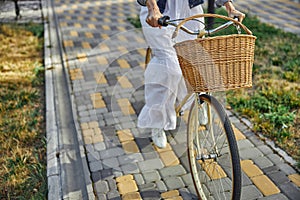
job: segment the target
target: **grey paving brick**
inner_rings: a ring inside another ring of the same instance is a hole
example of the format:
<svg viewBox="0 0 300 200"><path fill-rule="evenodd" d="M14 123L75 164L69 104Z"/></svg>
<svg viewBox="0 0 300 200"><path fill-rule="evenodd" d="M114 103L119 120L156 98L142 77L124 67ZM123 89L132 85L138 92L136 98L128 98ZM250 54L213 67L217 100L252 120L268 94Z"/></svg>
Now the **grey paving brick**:
<svg viewBox="0 0 300 200"><path fill-rule="evenodd" d="M198 199L198 198L195 194L191 194L189 190L186 188L180 188L179 191L180 194L184 200L191 200Z"/></svg>
<svg viewBox="0 0 300 200"><path fill-rule="evenodd" d="M278 166L274 165L266 168L264 168L261 170L265 173L263 174L267 174L266 175L274 173L279 171L279 170Z"/></svg>
<svg viewBox="0 0 300 200"><path fill-rule="evenodd" d="M247 186L253 184L252 182L247 175L243 172L242 173L242 186Z"/></svg>
<svg viewBox="0 0 300 200"><path fill-rule="evenodd" d="M295 174L296 173L295 169L291 167L291 166L286 163L281 163L283 164L279 164L277 165L279 169L288 175Z"/></svg>
<svg viewBox="0 0 300 200"><path fill-rule="evenodd" d="M243 132L249 128L243 123L241 122L237 122L233 124L235 125L234 126L240 130L242 132Z"/></svg>
<svg viewBox="0 0 300 200"><path fill-rule="evenodd" d="M142 197L143 200L160 200L161 198L160 192L156 190L152 191L144 191L140 193Z"/></svg>
<svg viewBox="0 0 300 200"><path fill-rule="evenodd" d="M260 168L262 169L265 168L270 167L274 165L267 157L259 157L253 160L256 165Z"/></svg>
<svg viewBox="0 0 300 200"><path fill-rule="evenodd" d="M187 174L186 174L182 176L181 177L183 181L186 186L191 185L193 184L193 180L191 174L189 173Z"/></svg>
<svg viewBox="0 0 300 200"><path fill-rule="evenodd" d="M257 199L263 197L262 193L253 185L249 185L249 186L242 187L242 191L241 200L252 200Z"/></svg>
<svg viewBox="0 0 300 200"><path fill-rule="evenodd" d="M140 171L139 167L138 167L137 163L129 163L121 166L121 171L122 169L123 174L128 174L139 173Z"/></svg>
<svg viewBox="0 0 300 200"><path fill-rule="evenodd" d="M237 141L237 142L239 150L248 149L252 148L255 146L248 140L241 140Z"/></svg>
<svg viewBox="0 0 300 200"><path fill-rule="evenodd" d="M273 173L268 175L271 180L277 185L279 185L290 181L286 174L280 171Z"/></svg>
<svg viewBox="0 0 300 200"><path fill-rule="evenodd" d="M280 190L282 191L284 195L286 195L289 199L294 200L299 199L300 193L300 188L295 186L292 182L289 182L279 185Z"/></svg>
<svg viewBox="0 0 300 200"><path fill-rule="evenodd" d="M91 172L95 172L103 169L103 166L101 161L92 161L94 162L90 162L89 164Z"/></svg>
<svg viewBox="0 0 300 200"><path fill-rule="evenodd" d="M255 146L259 146L264 145L264 143L258 136L254 135L246 138L249 139Z"/></svg>
<svg viewBox="0 0 300 200"><path fill-rule="evenodd" d="M166 185L169 190L173 190L183 188L185 186L184 183L180 177L168 177L164 179L164 181Z"/></svg>
<svg viewBox="0 0 300 200"><path fill-rule="evenodd" d="M105 138L104 136L104 141L107 148L107 149L111 148L120 147L121 145L121 144L118 137L116 136L106 136ZM116 156L118 156L117 154Z"/></svg>
<svg viewBox="0 0 300 200"><path fill-rule="evenodd" d="M95 151L102 151L106 149L105 143L104 142L101 142L94 144L94 147Z"/></svg>
<svg viewBox="0 0 300 200"><path fill-rule="evenodd" d="M137 186L139 187L139 191L151 191L155 190L156 186L156 184L154 183L146 183L148 184L144 184Z"/></svg>
<svg viewBox="0 0 300 200"><path fill-rule="evenodd" d="M142 154L144 158L144 160L158 159L159 158L159 154L155 151L151 152L143 153Z"/></svg>
<svg viewBox="0 0 300 200"><path fill-rule="evenodd" d="M105 181L97 181L94 186L97 193L102 194L106 194L109 190L108 183Z"/></svg>
<svg viewBox="0 0 300 200"><path fill-rule="evenodd" d="M160 169L159 171L163 179L164 178L171 176L181 176L187 173L186 172L186 171L182 165L175 165L177 166L172 166Z"/></svg>
<svg viewBox="0 0 300 200"><path fill-rule="evenodd" d="M147 160L139 162L138 165L141 171L150 171L160 169L164 167L164 166L161 160L159 159L150 159L152 160Z"/></svg>
<svg viewBox="0 0 300 200"><path fill-rule="evenodd" d="M107 200L106 195L104 194L97 194L97 199L100 200Z"/></svg>
<svg viewBox="0 0 300 200"><path fill-rule="evenodd" d="M180 143L178 144L172 145L172 148L173 150L177 156L178 157L180 157L186 155L187 151L187 144L185 143Z"/></svg>
<svg viewBox="0 0 300 200"><path fill-rule="evenodd" d="M108 179L107 182L110 190L117 190L117 186L116 181L115 179Z"/></svg>
<svg viewBox="0 0 300 200"><path fill-rule="evenodd" d="M108 200L122 200L122 199L118 191L116 190L112 190L108 192L106 196Z"/></svg>
<svg viewBox="0 0 300 200"><path fill-rule="evenodd" d="M160 180L158 181L155 182L155 183L158 190L162 193L167 191L167 188L164 182Z"/></svg>
<svg viewBox="0 0 300 200"><path fill-rule="evenodd" d="M141 185L145 184L145 182L143 178L142 174L133 174L134 178L135 182L136 180L137 185Z"/></svg>
<svg viewBox="0 0 300 200"><path fill-rule="evenodd" d="M102 180L104 180L113 179L115 176L113 172L113 169L104 169L100 171Z"/></svg>
<svg viewBox="0 0 300 200"><path fill-rule="evenodd" d="M89 162L93 162L98 161L100 160L100 156L99 152L95 151L93 152L91 152L87 153L87 158Z"/></svg>
<svg viewBox="0 0 300 200"><path fill-rule="evenodd" d="M102 162L103 168L106 169L114 168L119 166L119 163L117 158L116 157L112 157L112 158L103 159Z"/></svg>
<svg viewBox="0 0 300 200"><path fill-rule="evenodd" d="M289 200L284 194L280 193L278 194L277 194L261 198L257 199L260 200Z"/></svg>
<svg viewBox="0 0 300 200"><path fill-rule="evenodd" d="M243 149L239 151L241 159L244 160L250 159L253 160L259 157L263 156L262 152L261 152L255 147L254 147L252 148L250 149L252 150L248 149Z"/></svg>
<svg viewBox="0 0 300 200"><path fill-rule="evenodd" d="M101 180L101 175L100 171L95 171L97 172L92 172L91 174L92 182L96 182L100 180Z"/></svg>
<svg viewBox="0 0 300 200"><path fill-rule="evenodd" d="M124 150L123 149L118 147L114 147L114 148L107 149L102 151L100 151L100 155L101 159L105 159L113 157L117 157L125 154Z"/></svg>
<svg viewBox="0 0 300 200"><path fill-rule="evenodd" d="M151 171L144 173L142 173L144 179L146 183L155 182L161 179L160 175L159 175L158 171L154 170L156 171Z"/></svg>
<svg viewBox="0 0 300 200"><path fill-rule="evenodd" d="M139 162L144 160L142 154L140 153L131 153L133 154L128 154L120 156L118 158L120 165L122 165L130 163Z"/></svg>
<svg viewBox="0 0 300 200"><path fill-rule="evenodd" d="M262 145L264 146L260 146L256 147L265 155L268 155L273 153L273 150L269 147L266 145Z"/></svg>
<svg viewBox="0 0 300 200"><path fill-rule="evenodd" d="M275 164L277 165L283 163L284 161L281 157L276 154L268 154L267 156L270 160L271 161Z"/></svg>
<svg viewBox="0 0 300 200"><path fill-rule="evenodd" d="M255 136L255 133L254 132L250 130L247 130L242 133L247 137L247 138Z"/></svg>

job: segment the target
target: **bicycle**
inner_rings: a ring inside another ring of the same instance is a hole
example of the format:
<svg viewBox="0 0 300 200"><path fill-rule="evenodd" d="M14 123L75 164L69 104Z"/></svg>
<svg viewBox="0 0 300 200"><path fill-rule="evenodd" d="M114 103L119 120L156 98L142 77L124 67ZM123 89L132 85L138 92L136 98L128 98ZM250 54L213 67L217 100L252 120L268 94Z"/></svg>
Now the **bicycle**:
<svg viewBox="0 0 300 200"><path fill-rule="evenodd" d="M180 116L182 108L193 95L194 99L189 112L187 133L188 149L188 155L191 173L195 188L199 198L204 199L240 199L241 195L241 169L238 148L231 123L222 105L212 94L212 92L221 91L245 87L251 87L252 83L252 67L254 58L254 45L256 37L242 24L234 19L220 15L212 14L200 14L184 19L180 19L181 23L175 23L179 20L171 20L166 16L159 20L159 24L163 26L171 25L175 27L174 36L177 34L179 29L194 35L198 35L198 39L191 41L186 41L175 45L181 69L184 77L189 88L189 93L179 105L175 109L178 116ZM211 54L225 54L222 52L209 52L214 40L224 40L223 36L219 36L205 39L200 39L206 35L211 35L232 25L237 27L239 34L236 35L224 36L231 41L235 36L241 40L238 45L240 49L243 45L248 49L245 55L242 56L238 53L245 54L245 52L235 52L237 47L229 48L228 46L224 49L232 51L232 55L227 56L226 61L220 60L220 55L215 56ZM191 31L182 24L190 20L195 20L201 17L214 17L224 19L229 21L212 30L201 30ZM200 110L207 112L208 118L208 122L203 124L198 118ZM195 58L195 54L202 54L197 57L206 57L198 62L194 62ZM232 80L232 76L236 76L236 71L243 74L236 80ZM146 65L149 61L151 52L148 48L146 58ZM241 27L248 35L240 34ZM194 51L190 57L189 50ZM204 77L203 71L208 77ZM210 76L221 76L219 77L209 77ZM237 70L233 69L238 66ZM203 43L208 42L208 45ZM204 47L206 45L208 49Z"/></svg>

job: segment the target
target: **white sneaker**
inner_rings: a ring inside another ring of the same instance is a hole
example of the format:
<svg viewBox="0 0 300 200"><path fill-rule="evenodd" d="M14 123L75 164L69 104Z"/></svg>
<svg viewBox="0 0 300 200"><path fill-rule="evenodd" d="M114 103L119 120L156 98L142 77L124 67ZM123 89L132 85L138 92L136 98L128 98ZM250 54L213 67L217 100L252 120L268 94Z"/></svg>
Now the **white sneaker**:
<svg viewBox="0 0 300 200"><path fill-rule="evenodd" d="M203 104L199 105L198 116L198 118L200 125L206 125L208 122L207 107L205 103L201 103Z"/></svg>
<svg viewBox="0 0 300 200"><path fill-rule="evenodd" d="M153 130L152 128L152 134L151 134L153 142L158 148L165 148L167 144L167 140L166 135L163 129L154 128Z"/></svg>

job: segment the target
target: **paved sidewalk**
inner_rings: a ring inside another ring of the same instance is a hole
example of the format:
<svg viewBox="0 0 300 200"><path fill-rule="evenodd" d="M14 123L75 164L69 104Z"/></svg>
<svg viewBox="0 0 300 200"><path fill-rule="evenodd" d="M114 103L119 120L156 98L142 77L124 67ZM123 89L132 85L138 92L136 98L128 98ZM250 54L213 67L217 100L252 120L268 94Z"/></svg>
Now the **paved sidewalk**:
<svg viewBox="0 0 300 200"><path fill-rule="evenodd" d="M49 18L52 29L48 34L56 34L58 41L53 41L47 45L55 45L61 50L62 64L59 58L51 63L57 68L64 66L63 70L67 79L66 84L69 91L72 113L66 116L67 120L74 118L75 128L69 124L64 126L57 137L65 139L65 129L70 128L76 138L79 150L74 157L62 158L63 152L56 152L55 148L53 152L58 159L53 176L62 173L67 174L72 181L83 180L82 184L86 184L86 188L80 188L78 184L73 187L69 185L64 185L62 180L56 182L57 184L49 187L57 187L60 183L63 190L60 194L63 199L189 199L196 199L194 187L190 175L186 151L186 116L184 116L178 131L168 135L168 148L161 150L156 149L149 138L149 131L138 129L136 125L137 117L144 103L143 79L145 50L147 46L140 30L136 30L128 21L127 17L135 17L140 9L135 0L101 0L97 1L79 0L50 0L54 8L53 12L49 3L48 8L53 16ZM265 142L250 130L251 124L245 119L241 119L229 111L227 111L234 126L242 161L243 178L242 199L289 199L294 200L300 197L300 174L292 167L295 162L281 150L277 151L270 141ZM262 16L261 18L286 30L299 33L299 12L300 4L289 1L253 1L247 1L247 8L251 14ZM69 165L78 155L81 159L82 173L72 174L70 169L75 170ZM285 17L291 20L289 24L281 25L279 18ZM237 7L244 6L246 1L236 0ZM71 146L72 138L64 140ZM271 17L266 17L271 11L275 14ZM57 164L66 166L58 169ZM56 27L51 20L57 20ZM47 74L53 68L49 67ZM63 125L57 122L57 126ZM53 31L55 27L58 32Z"/></svg>

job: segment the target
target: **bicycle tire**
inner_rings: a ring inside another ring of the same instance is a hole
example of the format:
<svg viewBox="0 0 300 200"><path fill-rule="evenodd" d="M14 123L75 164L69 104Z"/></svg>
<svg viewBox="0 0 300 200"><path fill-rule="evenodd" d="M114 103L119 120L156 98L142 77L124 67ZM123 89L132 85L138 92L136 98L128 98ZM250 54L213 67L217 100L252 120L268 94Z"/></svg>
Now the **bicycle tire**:
<svg viewBox="0 0 300 200"><path fill-rule="evenodd" d="M188 122L188 153L191 172L196 191L199 197L204 200L213 197L213 199L231 199L236 200L240 199L241 193L241 169L238 149L234 133L228 117L222 105L212 96L205 94L201 94L191 107ZM208 123L204 126L199 124L198 115L198 111L200 104L202 105L207 104L207 110L210 114L208 118Z"/></svg>

